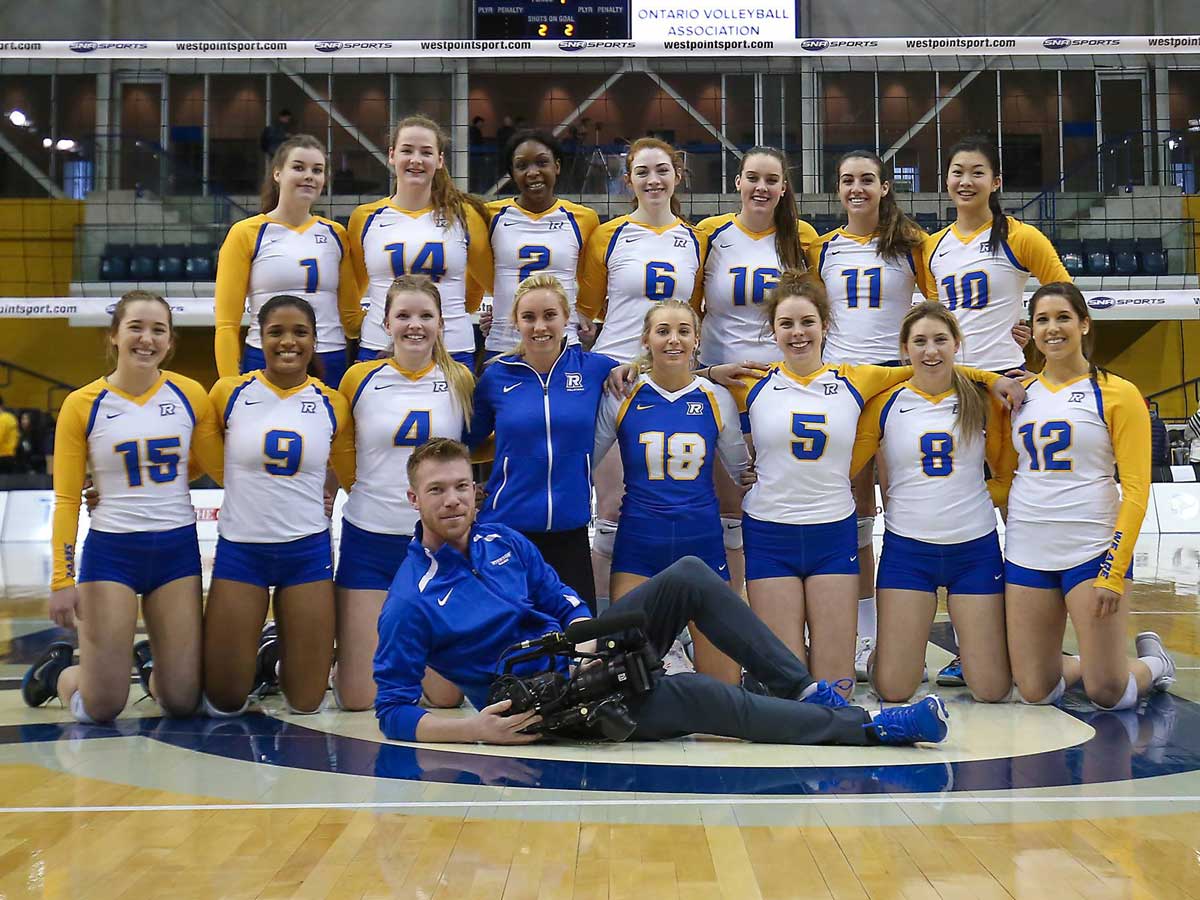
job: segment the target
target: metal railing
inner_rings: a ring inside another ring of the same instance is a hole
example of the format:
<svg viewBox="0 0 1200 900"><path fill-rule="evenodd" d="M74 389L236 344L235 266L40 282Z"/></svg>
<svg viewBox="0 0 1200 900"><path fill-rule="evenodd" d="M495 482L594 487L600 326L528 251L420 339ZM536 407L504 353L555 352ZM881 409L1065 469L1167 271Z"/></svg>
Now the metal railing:
<svg viewBox="0 0 1200 900"><path fill-rule="evenodd" d="M0 370L3 374L0 378L0 388L9 387L12 383L12 376L14 372L33 379L46 383L47 398L45 408L49 411L56 413L66 395L77 389L78 385L73 385L7 360L0 359ZM63 392L64 396L55 403L55 392Z"/></svg>

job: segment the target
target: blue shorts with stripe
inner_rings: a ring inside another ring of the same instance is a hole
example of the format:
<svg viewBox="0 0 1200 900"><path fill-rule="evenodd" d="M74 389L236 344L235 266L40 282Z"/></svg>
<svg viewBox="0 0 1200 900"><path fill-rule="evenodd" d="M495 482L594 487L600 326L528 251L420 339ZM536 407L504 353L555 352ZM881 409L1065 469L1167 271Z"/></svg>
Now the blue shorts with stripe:
<svg viewBox="0 0 1200 900"><path fill-rule="evenodd" d="M711 514L701 514L678 519L622 511L614 541L611 570L650 577L654 576L685 556L697 556L726 581L730 578L725 552L723 530L715 509Z"/></svg>
<svg viewBox="0 0 1200 900"><path fill-rule="evenodd" d="M1010 561L1005 560L1005 571L1006 581L1011 584L1034 588L1057 590L1065 597L1070 591L1081 583L1093 581L1098 577L1101 567L1108 555L1107 551L1098 556L1074 567L1063 570L1037 570L1020 566ZM1130 580L1133 576L1133 565L1132 560L1124 577Z"/></svg>
<svg viewBox="0 0 1200 900"><path fill-rule="evenodd" d="M747 581L777 577L794 577L802 579L817 575L858 573L857 515L852 514L845 519L831 523L799 524L774 523L743 515L743 531Z"/></svg>
<svg viewBox="0 0 1200 900"><path fill-rule="evenodd" d="M412 539L411 535L376 533L357 527L343 517L335 583L340 587L350 589L388 591L397 571L405 557L408 546Z"/></svg>
<svg viewBox="0 0 1200 900"><path fill-rule="evenodd" d="M347 354L345 349L314 354L316 358L320 360L323 374L322 381L330 387L337 388L347 367ZM265 357L261 349L246 345L243 349L241 368L242 373L258 370L266 368Z"/></svg>
<svg viewBox="0 0 1200 900"><path fill-rule="evenodd" d="M1004 589L1004 566L997 531L969 541L950 544L939 544L921 541L885 531L876 583L877 589L911 590L933 593L940 587L945 587L950 595L989 595L1002 594Z"/></svg>
<svg viewBox="0 0 1200 900"><path fill-rule="evenodd" d="M261 586L281 588L306 583L330 580L333 574L330 534L328 530L288 542L274 543L235 542L219 536L217 545L212 578L240 582Z"/></svg>
<svg viewBox="0 0 1200 900"><path fill-rule="evenodd" d="M124 584L138 594L147 595L162 586L177 579L201 575L201 562L196 526L192 524L174 529L154 532L116 533L90 530L85 538L79 565L77 583L107 581Z"/></svg>

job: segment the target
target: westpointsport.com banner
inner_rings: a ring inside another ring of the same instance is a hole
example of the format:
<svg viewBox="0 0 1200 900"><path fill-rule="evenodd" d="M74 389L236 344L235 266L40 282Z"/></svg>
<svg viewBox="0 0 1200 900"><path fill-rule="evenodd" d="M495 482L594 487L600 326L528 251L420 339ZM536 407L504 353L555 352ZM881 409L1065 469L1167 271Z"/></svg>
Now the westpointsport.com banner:
<svg viewBox="0 0 1200 900"><path fill-rule="evenodd" d="M709 55L817 56L868 57L878 56L1039 55L1155 55L1200 53L1200 35L1150 36L994 36L849 38L819 37L762 40L711 38L697 34L675 40L668 39L625 41L481 40L436 39L420 40L205 40L160 41L146 40L0 41L0 59L93 57L114 59L221 58L317 58L338 56L419 58L540 57L560 58L581 55L608 57L658 57L680 52L703 52Z"/></svg>

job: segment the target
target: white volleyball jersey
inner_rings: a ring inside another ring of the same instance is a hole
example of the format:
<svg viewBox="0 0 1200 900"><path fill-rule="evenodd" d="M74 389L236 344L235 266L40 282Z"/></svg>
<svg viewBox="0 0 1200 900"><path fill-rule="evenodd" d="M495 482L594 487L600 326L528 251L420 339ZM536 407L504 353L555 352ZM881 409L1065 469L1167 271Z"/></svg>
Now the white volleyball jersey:
<svg viewBox="0 0 1200 900"><path fill-rule="evenodd" d="M703 288L703 266L707 242L706 237L681 219L658 229L634 222L629 216L623 216L600 225L587 243L576 306L583 315L603 319L604 326L592 350L623 362L629 362L639 354L641 332L645 314L655 303L672 299L689 301L698 308Z"/></svg>
<svg viewBox="0 0 1200 900"><path fill-rule="evenodd" d="M881 451L887 475L886 530L901 536L934 544L952 544L975 540L997 529L993 502L984 478L985 456L995 465L1003 442L1002 417L993 415L986 438L983 430L967 441L957 428L958 396L953 390L933 397L924 393L908 382L881 393L869 402L860 420L851 472Z"/></svg>
<svg viewBox="0 0 1200 900"><path fill-rule="evenodd" d="M780 363L751 387L733 391L742 412L742 429L753 437L757 481L743 500L743 511L761 521L791 524L814 524L840 521L855 512L848 474L859 418L866 401L879 392L911 377L911 367L823 366L810 376L796 376Z"/></svg>
<svg viewBox="0 0 1200 900"><path fill-rule="evenodd" d="M347 371L339 389L348 401L353 419L356 459L356 479L342 512L345 519L360 528L374 533L411 535L419 516L407 498L408 482L406 465L414 449L434 436L461 440L464 432L464 410L441 368L433 364L416 373L404 370L392 359L357 363Z"/></svg>
<svg viewBox="0 0 1200 900"><path fill-rule="evenodd" d="M955 314L964 336L959 358L963 364L994 371L1024 366L1024 353L1011 335L1012 327L1022 317L1025 286L1032 273L1042 284L1071 280L1049 240L1035 228L1010 217L1008 238L992 253L983 246L990 240L992 228L990 223L968 235L963 235L954 224L927 238L925 244L925 264L928 270L926 293L930 299L938 299Z"/></svg>
<svg viewBox="0 0 1200 900"><path fill-rule="evenodd" d="M1039 376L1027 383L1025 404L1012 415L1011 438L1015 470L1008 498L1005 557L1020 566L1041 570L1065 570L1107 553L1098 583L1120 593L1148 502L1150 465L1150 423L1145 404L1135 385L1113 375L1102 375L1094 380L1087 376L1056 386ZM1118 468L1121 481L1120 493L1113 474Z"/></svg>
<svg viewBox="0 0 1200 900"><path fill-rule="evenodd" d="M919 274L923 276L918 259L911 253L890 261L879 255L877 236L858 237L840 228L821 237L810 250L810 269L823 282L830 301L833 315L822 358L829 363L878 363L900 359L899 334L901 321L913 304L913 297Z"/></svg>
<svg viewBox="0 0 1200 900"><path fill-rule="evenodd" d="M441 298L445 346L450 353L474 352L474 335L467 301L469 276L488 291L491 287L492 261L485 224L472 207L466 207L467 229L458 222L447 223L432 207L415 211L402 210L386 198L357 208L351 218L349 228L351 248L360 283L367 285L365 301L367 313L362 326L361 347L378 351L391 347L391 340L382 324L387 291L395 278L407 274L429 276L437 285Z"/></svg>
<svg viewBox="0 0 1200 900"><path fill-rule="evenodd" d="M571 312L567 325L567 344L578 343L576 319L574 313L580 263L587 240L600 223L595 210L561 199L551 209L539 214L527 212L513 198L488 203L492 218L489 226L495 271L493 290L493 323L485 344L488 351L509 352L518 344L519 337L512 320L513 297L520 282L535 274L552 274L562 283L567 295Z"/></svg>
<svg viewBox="0 0 1200 900"><path fill-rule="evenodd" d="M343 396L312 377L296 388L281 390L266 381L262 371L219 380L210 395L225 430L224 497L218 520L219 534L229 541L259 543L284 543L324 531L330 526L324 510L324 489L327 469L335 436L347 443L348 409Z"/></svg>
<svg viewBox="0 0 1200 900"><path fill-rule="evenodd" d="M739 221L735 213L704 219L697 227L709 236L709 248L704 271L704 317L701 335L701 361L705 366L750 360L765 362L777 360L781 356L763 316L763 302L768 291L775 286L782 268L775 245L776 233L774 229L758 233L749 231Z"/></svg>

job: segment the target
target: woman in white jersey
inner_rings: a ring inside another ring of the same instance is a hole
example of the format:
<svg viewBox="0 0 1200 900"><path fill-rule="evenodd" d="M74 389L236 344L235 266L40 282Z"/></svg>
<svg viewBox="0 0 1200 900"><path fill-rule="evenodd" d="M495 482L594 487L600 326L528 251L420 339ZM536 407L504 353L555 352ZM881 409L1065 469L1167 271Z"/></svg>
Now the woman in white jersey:
<svg viewBox="0 0 1200 900"><path fill-rule="evenodd" d="M702 294L707 237L684 220L676 191L683 175L681 154L669 144L654 138L641 138L633 143L626 158L626 180L634 195L635 210L601 225L593 233L586 246L576 307L579 315L604 322L592 351L608 355L620 363L629 363L640 353L640 338L645 314L657 303L671 299L684 300L699 308ZM598 597L607 595L613 544L620 506L622 478L619 454L611 453L595 468L597 506L593 555Z"/></svg>
<svg viewBox="0 0 1200 900"><path fill-rule="evenodd" d="M384 302L384 327L392 341L392 353L385 359L358 363L348 370L340 389L349 407L354 427L355 478L344 508L337 573L337 664L333 682L336 700L344 710L370 709L374 702L373 659L377 642L377 622L387 591L404 556L418 518L406 497L408 486L405 465L414 448L434 437L462 438L471 412L474 381L469 371L450 357L441 341L442 322L439 291L428 277L408 275L395 279Z"/></svg>
<svg viewBox="0 0 1200 900"><path fill-rule="evenodd" d="M520 341L512 317L513 300L518 284L536 274L554 275L567 292L570 312L566 320L568 345L578 343L579 321L573 312L580 265L588 238L600 223L596 211L556 196L555 189L563 155L560 143L546 131L524 130L516 133L502 151L519 196L489 202L491 245L495 269L491 325L484 346L488 358L510 352ZM586 319L585 332L592 329L591 319Z"/></svg>
<svg viewBox="0 0 1200 900"><path fill-rule="evenodd" d="M781 271L805 269L805 253L817 237L814 227L799 219L795 195L789 177L790 164L785 153L773 147L753 147L742 156L735 182L742 203L738 212L706 218L696 226L708 236L708 252L704 269L703 325L700 358L708 376L722 384L731 383L711 370L728 364L752 362L767 363L777 360L780 352L762 322L761 307L767 293L775 284ZM743 494L722 467L716 469L716 484L721 507L724 542L729 560L731 585L736 593L741 593L744 585L740 503ZM728 370L738 374L747 371L740 367Z"/></svg>
<svg viewBox="0 0 1200 900"><path fill-rule="evenodd" d="M1003 564L993 503L984 474L984 459L997 472L1008 422L999 405L953 368L962 337L952 313L933 300L912 307L899 327L900 350L913 366L912 378L877 395L863 410L850 471L857 472L879 453L888 470L885 532L878 576L879 636L869 667L873 689L886 702L905 702L921 682L927 642L938 603L936 590L944 586L959 645L966 684L978 701L997 702L1007 699L1013 686L1005 639Z"/></svg>
<svg viewBox="0 0 1200 900"><path fill-rule="evenodd" d="M309 374L315 343L316 322L312 307L301 298L283 295L269 299L258 312L266 365L263 370L217 381L209 395L225 435L224 496L219 519L219 537L205 613L205 708L211 715L228 716L243 713L255 681L258 646L272 587L279 640L279 683L291 711L310 714L320 709L332 664L335 622L331 543L324 499L327 471L330 463L345 488L353 481L353 433L345 398Z"/></svg>
<svg viewBox="0 0 1200 900"><path fill-rule="evenodd" d="M403 275L426 275L437 285L442 298L446 347L454 359L474 370L475 336L470 317L484 294L492 291L493 263L487 230L487 209L480 200L457 189L446 168L444 154L448 141L437 124L423 115L412 115L400 120L393 132L388 158L397 182L391 196L357 207L348 223L351 251L359 283L366 291L367 314L362 327L359 360L373 359L392 345L383 323L383 307L392 281Z"/></svg>
<svg viewBox="0 0 1200 900"><path fill-rule="evenodd" d="M854 150L842 155L837 164L839 198L847 216L847 224L819 238L808 250L810 270L824 286L835 311L823 357L829 363L896 365L900 321L912 305L914 290L925 291L925 268L922 263L924 233L899 207L892 192L892 181L880 157L868 150ZM876 633L874 590L875 563L872 540L876 507L876 466L865 465L852 484L856 503L859 555L859 599L856 657L856 677L866 679L866 666ZM886 474L880 470L880 484L886 486Z"/></svg>
<svg viewBox="0 0 1200 900"><path fill-rule="evenodd" d="M1135 640L1137 660L1126 655L1133 551L1146 509L1150 487L1150 422L1145 403L1134 384L1098 369L1090 360L1095 328L1082 294L1072 283L1064 282L1040 286L1030 303L1034 344L1046 360L1042 372L1028 381L1026 403L1012 414L1008 460L997 476L1012 479L1007 501L1005 552L1006 608L1013 675L1022 701L1041 704L1056 703L1066 688L1081 679L1087 696L1102 709L1128 709L1152 689L1164 690L1174 682L1175 665L1156 633L1143 631ZM1062 656L1062 643L1068 615L1078 636L1079 656ZM1113 470L1121 477L1119 492Z"/></svg>
<svg viewBox="0 0 1200 900"><path fill-rule="evenodd" d="M57 695L80 722L109 722L122 712L129 694L130 656L138 618L139 598L156 661L147 683L145 645L135 646L135 658L145 686L169 716L189 716L198 708L201 680L201 568L194 513L188 490L189 466L221 478L221 440L204 390L197 382L161 368L175 347L170 307L162 298L143 290L123 294L112 314L108 338L115 370L67 396L57 422L53 476L55 495L50 616L57 625L79 631L80 665L72 666L72 645L54 642L24 676L21 695L30 706L39 706ZM102 499L93 512L81 554L76 552L80 494L89 469Z"/></svg>
<svg viewBox="0 0 1200 900"><path fill-rule="evenodd" d="M861 409L873 396L912 376L912 368L822 364L821 349L832 319L828 297L819 283L799 271L783 273L763 308L784 360L749 388L734 392L743 411L742 429L753 438L757 481L743 501L747 588L751 607L793 651L808 659L811 670L849 695L853 690L858 571L857 528L849 478L851 454ZM1000 376L966 369L968 376L996 383ZM1015 383L1005 379L1004 390L1021 393ZM807 654L803 643L806 624L811 646Z"/></svg>
<svg viewBox="0 0 1200 900"><path fill-rule="evenodd" d="M215 287L215 351L219 378L261 369L264 363L257 313L262 304L274 295L291 294L307 298L317 315L317 355L323 366L322 379L335 388L346 368L347 340L358 339L362 313L359 300L362 292L351 261L346 232L340 224L312 213L312 206L321 196L327 176L324 146L310 135L295 135L277 149L262 187L261 214L233 224L220 250ZM249 311L251 322L244 349L238 345L243 313Z"/></svg>

